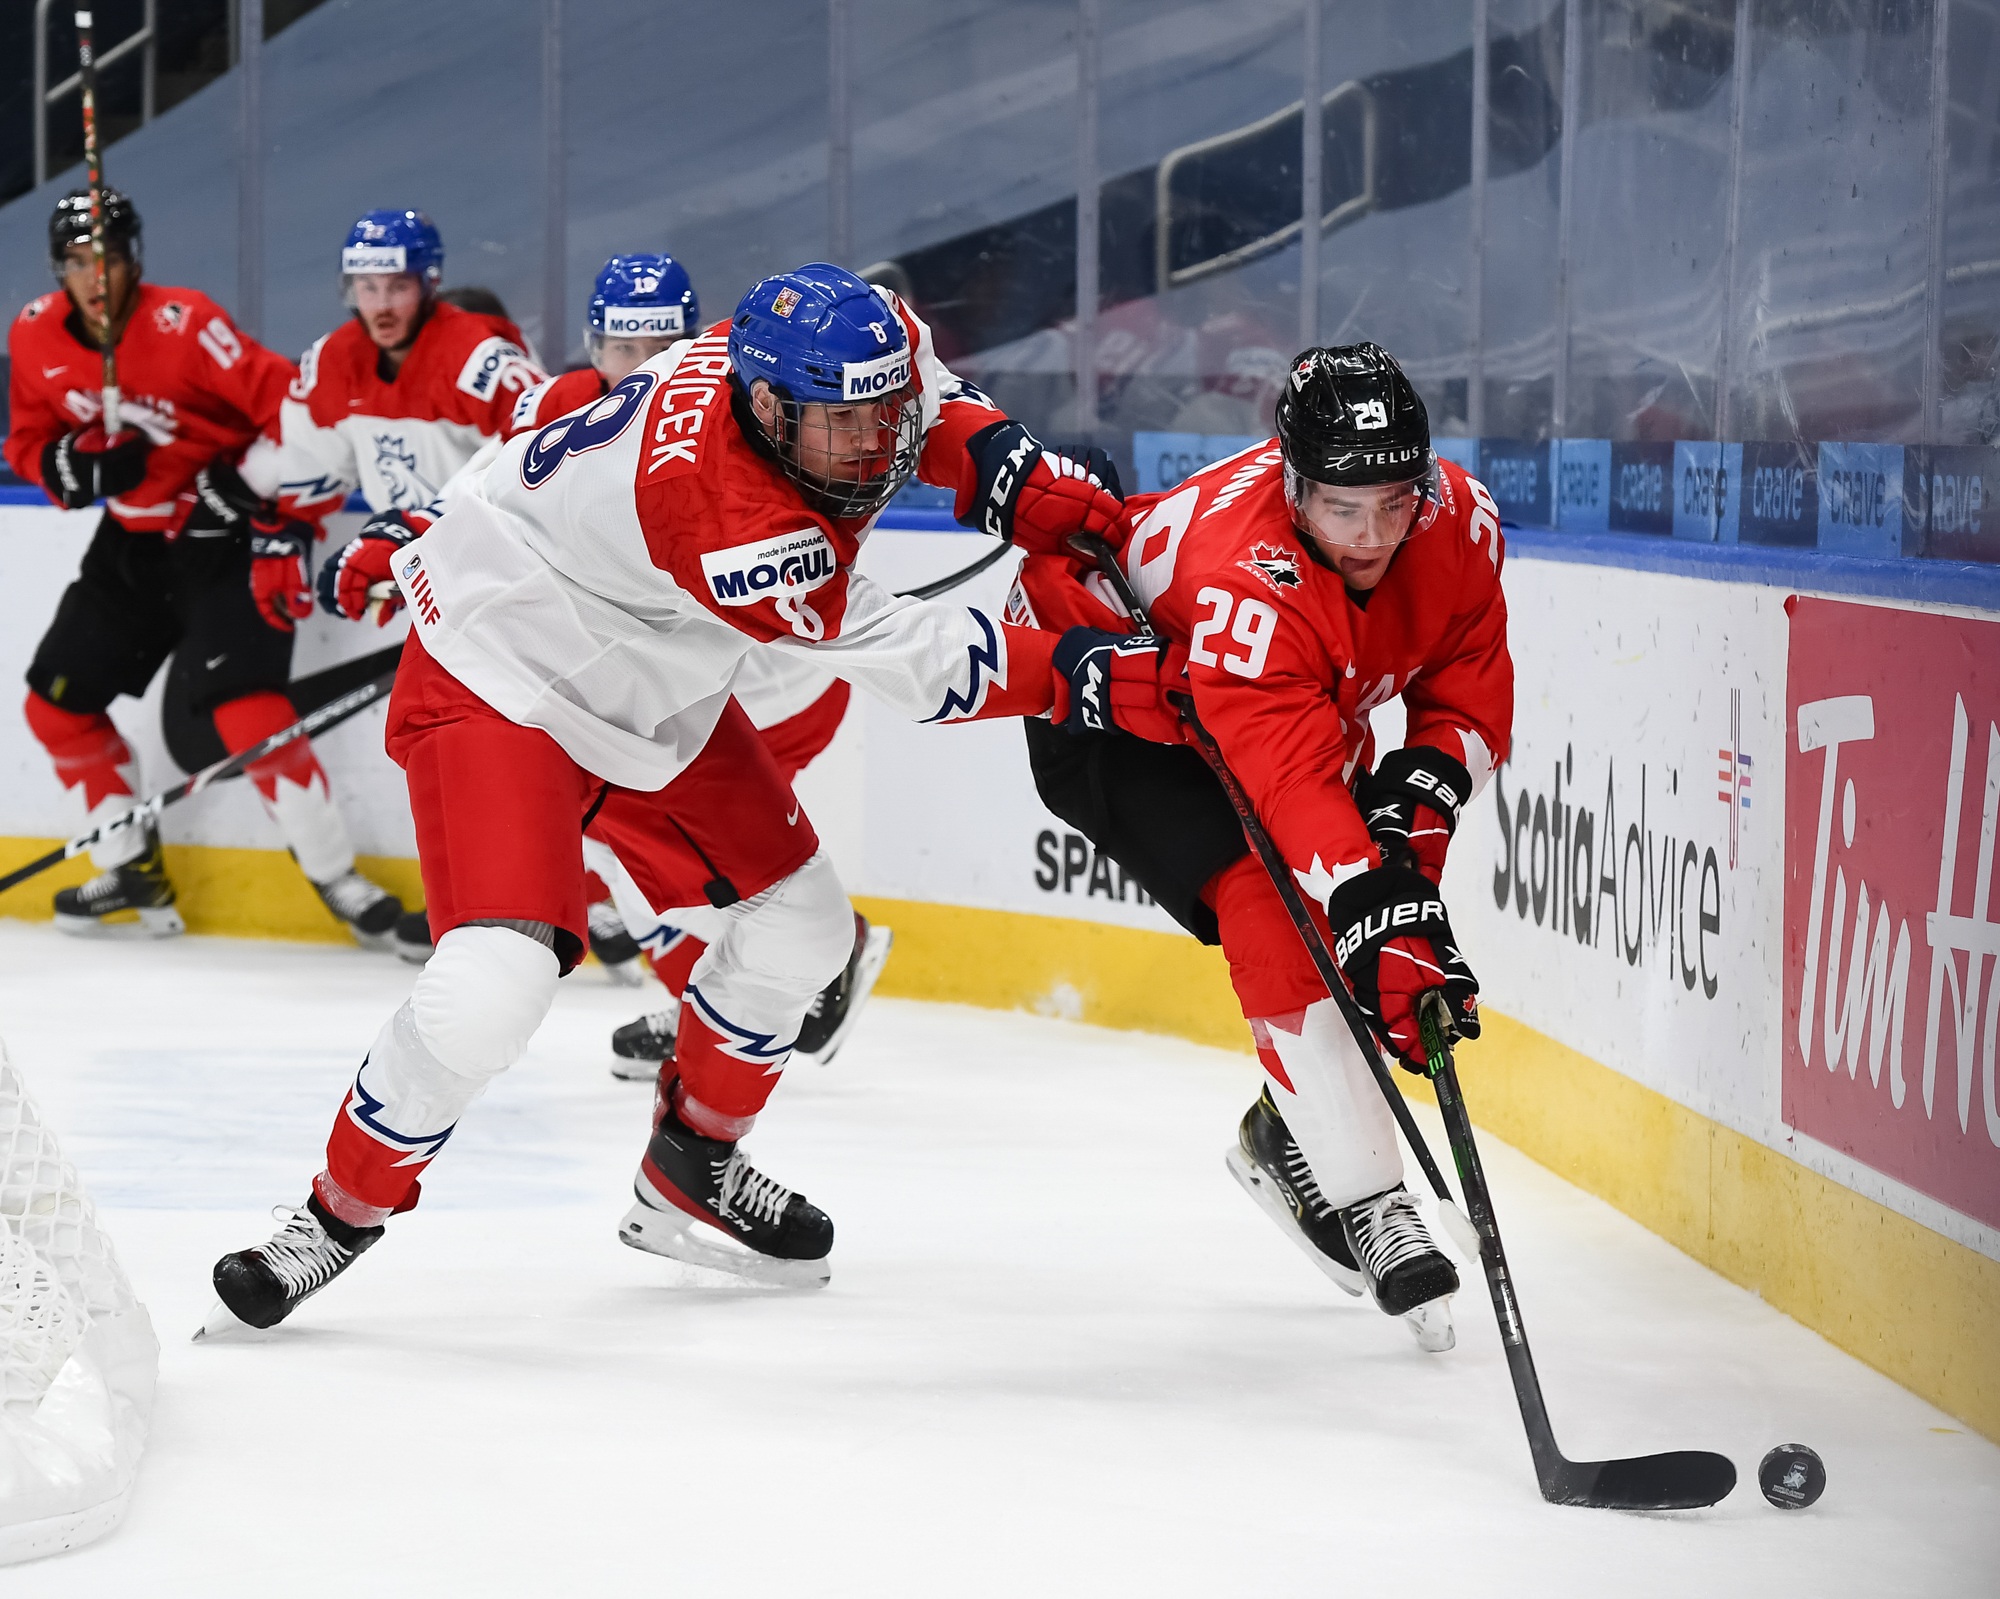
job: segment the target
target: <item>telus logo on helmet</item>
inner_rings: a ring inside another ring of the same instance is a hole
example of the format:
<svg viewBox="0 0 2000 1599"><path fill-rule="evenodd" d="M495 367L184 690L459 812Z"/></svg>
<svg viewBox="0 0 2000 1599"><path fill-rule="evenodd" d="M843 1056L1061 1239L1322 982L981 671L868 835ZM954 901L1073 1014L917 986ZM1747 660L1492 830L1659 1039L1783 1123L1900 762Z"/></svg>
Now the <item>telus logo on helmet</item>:
<svg viewBox="0 0 2000 1599"><path fill-rule="evenodd" d="M866 400L900 389L909 382L910 370L909 352L905 349L867 361L843 363L843 398L848 401Z"/></svg>

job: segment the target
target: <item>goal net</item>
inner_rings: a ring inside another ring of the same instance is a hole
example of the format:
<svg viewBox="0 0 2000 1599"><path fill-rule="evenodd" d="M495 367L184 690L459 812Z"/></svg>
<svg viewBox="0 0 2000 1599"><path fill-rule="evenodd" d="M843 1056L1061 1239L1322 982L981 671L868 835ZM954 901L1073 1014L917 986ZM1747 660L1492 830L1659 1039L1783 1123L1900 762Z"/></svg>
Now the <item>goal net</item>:
<svg viewBox="0 0 2000 1599"><path fill-rule="evenodd" d="M159 1352L146 1310L136 1298L81 1184L0 1044L0 1565L51 1554L101 1537L121 1521L145 1443Z"/></svg>

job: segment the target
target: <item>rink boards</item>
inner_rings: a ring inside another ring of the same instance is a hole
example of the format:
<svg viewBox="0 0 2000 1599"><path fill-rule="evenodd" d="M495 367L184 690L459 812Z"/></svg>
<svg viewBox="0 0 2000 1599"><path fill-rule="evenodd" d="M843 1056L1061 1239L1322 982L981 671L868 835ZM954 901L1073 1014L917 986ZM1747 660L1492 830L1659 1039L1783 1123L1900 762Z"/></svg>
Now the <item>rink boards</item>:
<svg viewBox="0 0 2000 1599"><path fill-rule="evenodd" d="M1446 884L1455 922L1491 1007L1486 1037L1465 1054L1474 1114L1499 1135L1991 1436L2000 1438L2000 1105L1995 1085L2000 913L1991 895L2000 789L2000 621L1988 613L1550 559L1547 542L1523 540L1505 570L1518 686L1515 751L1465 819ZM1201 948L1036 799L1013 724L916 727L859 698L833 747L800 779L799 793L863 910L898 929L883 991L1011 1008L1246 1047L1219 953ZM242 783L172 811L166 833L189 924L196 930L340 939ZM400 773L381 752L381 710L368 711L319 746L365 866L414 903L420 896ZM89 515L0 508L0 564L23 621L0 646L0 670L16 682L93 525ZM17 717L0 718L0 867L39 852L76 825L76 811ZM939 576L977 553L961 535L877 533L862 566L893 588ZM370 651L396 635L316 617L302 625L295 673ZM154 789L176 775L157 739L156 684L146 703L115 709ZM0 899L0 914L45 916L50 889L86 874L74 863ZM1006 565L963 591L997 610ZM1401 737L1393 709L1377 713L1378 739Z"/></svg>

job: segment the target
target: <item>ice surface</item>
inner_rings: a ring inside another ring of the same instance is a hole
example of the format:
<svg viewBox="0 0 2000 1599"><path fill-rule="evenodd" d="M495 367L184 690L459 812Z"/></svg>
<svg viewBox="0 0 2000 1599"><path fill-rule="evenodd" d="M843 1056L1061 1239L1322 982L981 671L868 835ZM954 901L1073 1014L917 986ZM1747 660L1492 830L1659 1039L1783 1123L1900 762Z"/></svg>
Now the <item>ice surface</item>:
<svg viewBox="0 0 2000 1599"><path fill-rule="evenodd" d="M1256 1082L1248 1057L1042 1019L878 999L833 1067L793 1069L750 1145L761 1167L827 1206L839 1226L831 1288L801 1295L701 1286L616 1241L650 1096L606 1072L608 1031L651 1003L586 971L568 980L530 1054L476 1107L426 1179L426 1200L347 1276L266 1342L194 1345L214 1257L270 1235L269 1206L299 1202L358 1054L412 982L412 968L359 951L188 938L158 945L91 944L0 921L0 1030L96 1199L164 1345L153 1437L127 1524L103 1545L7 1572L6 1596L729 1593L747 1596L1326 1594L1993 1594L2000 1543L2000 1450L1490 1138L1487 1161L1560 1440L1573 1458L1697 1446L1732 1454L1746 1482L1716 1510L1647 1516L1551 1507L1539 1500L1488 1304L1470 1267L1455 1353L1424 1356L1400 1326L1336 1292L1234 1187L1220 1158ZM1830 1487L1813 1511L1781 1514L1755 1492L1754 1463L1779 1441L1810 1442L1827 1460ZM1477 1049L1462 1067L1476 1112Z"/></svg>

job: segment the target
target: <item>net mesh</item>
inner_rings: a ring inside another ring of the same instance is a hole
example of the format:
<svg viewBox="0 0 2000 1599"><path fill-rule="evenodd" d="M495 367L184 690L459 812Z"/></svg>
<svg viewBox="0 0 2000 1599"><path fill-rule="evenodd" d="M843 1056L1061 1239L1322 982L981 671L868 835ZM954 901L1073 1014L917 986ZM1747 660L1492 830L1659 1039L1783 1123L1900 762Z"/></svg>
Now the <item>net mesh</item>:
<svg viewBox="0 0 2000 1599"><path fill-rule="evenodd" d="M98 1227L93 1205L12 1063L0 1052L0 1220L6 1230L0 1240L0 1404L14 1412L35 1407L96 1318L135 1307L135 1297L107 1236Z"/></svg>

